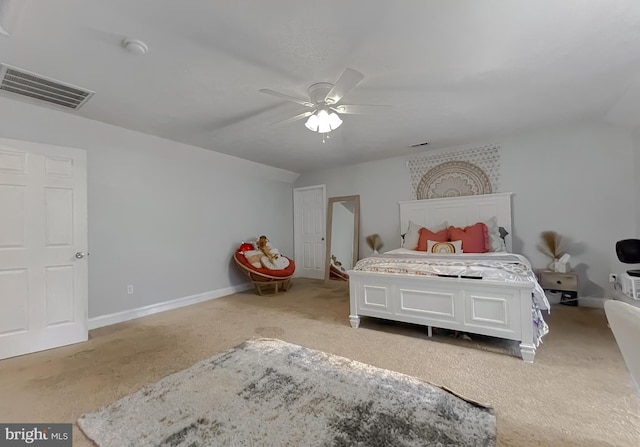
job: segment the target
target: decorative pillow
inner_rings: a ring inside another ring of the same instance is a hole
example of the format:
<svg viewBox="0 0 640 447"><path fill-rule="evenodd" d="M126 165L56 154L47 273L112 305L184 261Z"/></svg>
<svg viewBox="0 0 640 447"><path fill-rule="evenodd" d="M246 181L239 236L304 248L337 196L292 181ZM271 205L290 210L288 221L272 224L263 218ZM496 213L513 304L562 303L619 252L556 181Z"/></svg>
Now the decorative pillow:
<svg viewBox="0 0 640 447"><path fill-rule="evenodd" d="M244 256L251 265L256 268L261 268L262 266L261 259L264 255L263 251L257 250L248 250L243 252Z"/></svg>
<svg viewBox="0 0 640 447"><path fill-rule="evenodd" d="M489 251L490 243L488 232L487 225L481 222L476 223L476 224L462 228L451 226L448 229L448 234L449 240L461 240L464 253L484 253Z"/></svg>
<svg viewBox="0 0 640 447"><path fill-rule="evenodd" d="M419 239L417 249L419 251L427 251L428 242L429 240L437 242L449 242L448 232L447 228L437 232L433 232L426 228L421 228L419 232Z"/></svg>
<svg viewBox="0 0 640 447"><path fill-rule="evenodd" d="M417 250L417 248L420 236L419 232L422 226L416 224L410 220L407 231L403 236L403 240L402 247L413 250ZM437 232L444 230L448 227L446 221L444 223L436 227L430 229L430 231Z"/></svg>
<svg viewBox="0 0 640 447"><path fill-rule="evenodd" d="M404 236L402 247L408 249L415 250L417 247L419 239L419 231L421 227L410 220L409 223L408 228Z"/></svg>
<svg viewBox="0 0 640 447"><path fill-rule="evenodd" d="M506 247L504 239L501 236L499 228L496 217L495 216L483 222L487 226L490 244L489 249L490 252L502 252L506 251Z"/></svg>
<svg viewBox="0 0 640 447"><path fill-rule="evenodd" d="M459 240L455 241L443 242L439 242L428 240L427 252L431 253L442 254L453 254L462 253L462 241Z"/></svg>
<svg viewBox="0 0 640 447"><path fill-rule="evenodd" d="M283 256L279 256L278 258L274 258L272 262L267 256L261 256L261 263L263 267L272 270L281 270L286 269L289 265L289 259Z"/></svg>

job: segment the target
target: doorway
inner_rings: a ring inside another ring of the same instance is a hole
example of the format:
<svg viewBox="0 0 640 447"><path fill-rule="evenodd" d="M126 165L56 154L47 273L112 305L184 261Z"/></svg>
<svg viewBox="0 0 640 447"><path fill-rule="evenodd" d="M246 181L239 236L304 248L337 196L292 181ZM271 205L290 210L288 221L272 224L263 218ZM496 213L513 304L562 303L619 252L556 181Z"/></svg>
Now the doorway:
<svg viewBox="0 0 640 447"><path fill-rule="evenodd" d="M79 342L87 340L88 262L86 154L84 150L16 140L0 139L0 258L0 359Z"/></svg>
<svg viewBox="0 0 640 447"><path fill-rule="evenodd" d="M325 272L325 252L326 248L325 231L326 189L325 184L294 189L294 250L296 265L296 276L319 279L323 279Z"/></svg>

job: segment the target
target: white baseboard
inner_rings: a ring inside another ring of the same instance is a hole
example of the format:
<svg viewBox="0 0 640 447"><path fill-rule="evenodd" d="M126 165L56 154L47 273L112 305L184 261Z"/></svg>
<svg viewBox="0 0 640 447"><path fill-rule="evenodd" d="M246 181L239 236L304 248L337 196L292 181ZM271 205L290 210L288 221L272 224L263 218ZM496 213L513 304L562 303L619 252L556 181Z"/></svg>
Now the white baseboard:
<svg viewBox="0 0 640 447"><path fill-rule="evenodd" d="M179 308L209 300L218 298L247 290L254 286L250 283L238 285L185 297L179 298L173 300L115 313L91 318L88 319L88 329L90 330L158 313Z"/></svg>
<svg viewBox="0 0 640 447"><path fill-rule="evenodd" d="M578 299L578 304L580 307L584 307L603 308L605 299L604 297L583 297L579 296Z"/></svg>

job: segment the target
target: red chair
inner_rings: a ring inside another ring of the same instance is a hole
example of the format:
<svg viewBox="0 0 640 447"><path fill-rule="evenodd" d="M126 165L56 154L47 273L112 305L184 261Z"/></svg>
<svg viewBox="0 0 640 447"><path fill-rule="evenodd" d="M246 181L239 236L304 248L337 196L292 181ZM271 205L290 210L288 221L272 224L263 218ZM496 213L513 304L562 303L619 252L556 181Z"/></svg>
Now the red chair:
<svg viewBox="0 0 640 447"><path fill-rule="evenodd" d="M250 264L244 255L240 252L236 251L233 256L234 260L238 266L249 278L256 288L257 293L262 296L264 287L274 287L275 291L274 293L277 294L280 287L286 292L291 284L291 278L295 270L295 264L293 260L287 257L289 264L287 268L280 270L273 270L265 268L257 268Z"/></svg>

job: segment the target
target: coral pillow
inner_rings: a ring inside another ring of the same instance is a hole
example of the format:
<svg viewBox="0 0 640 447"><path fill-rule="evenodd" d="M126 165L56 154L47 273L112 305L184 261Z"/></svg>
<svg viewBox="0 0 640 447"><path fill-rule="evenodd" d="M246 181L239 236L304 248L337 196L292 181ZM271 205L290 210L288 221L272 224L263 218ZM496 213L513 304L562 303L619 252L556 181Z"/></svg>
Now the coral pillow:
<svg viewBox="0 0 640 447"><path fill-rule="evenodd" d="M427 251L428 243L429 240L437 242L448 242L448 230L446 229L436 232L435 233L426 228L421 228L419 231L419 238L418 245L416 250L421 251Z"/></svg>
<svg viewBox="0 0 640 447"><path fill-rule="evenodd" d="M488 231L487 225L481 222L476 223L476 224L462 228L451 226L448 229L448 236L449 240L462 240L462 249L464 253L483 253L488 252L491 246Z"/></svg>

